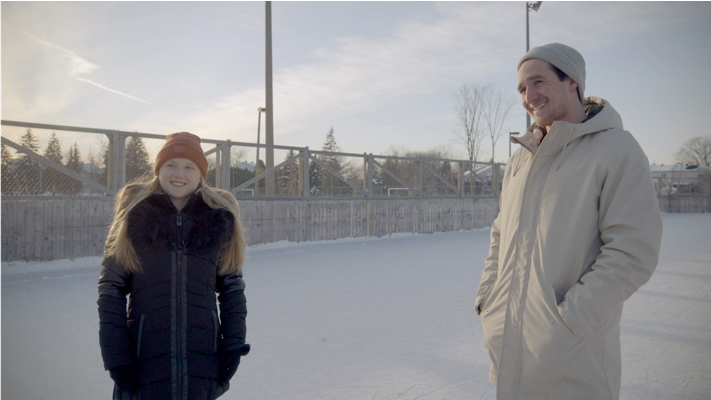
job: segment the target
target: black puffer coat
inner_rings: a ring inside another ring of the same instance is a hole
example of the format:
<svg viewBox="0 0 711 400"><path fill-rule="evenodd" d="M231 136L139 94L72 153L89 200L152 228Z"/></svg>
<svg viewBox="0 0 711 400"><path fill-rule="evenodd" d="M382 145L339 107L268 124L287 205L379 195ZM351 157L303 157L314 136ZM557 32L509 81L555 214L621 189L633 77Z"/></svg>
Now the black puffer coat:
<svg viewBox="0 0 711 400"><path fill-rule="evenodd" d="M250 348L245 342L247 313L242 274L217 275L218 259L232 232L234 217L228 210L209 208L198 193L194 193L180 213L166 194L155 194L140 203L129 213L128 234L140 259L142 272L130 273L111 258L104 259L99 284L100 345L106 370L129 363L135 373L138 392L132 395L115 386L114 399L188 400L215 399L228 390L229 384L223 386L219 384L221 355L226 351L234 351L246 356ZM219 293L220 317L217 312L216 293ZM130 300L127 314L126 303L127 294Z"/></svg>

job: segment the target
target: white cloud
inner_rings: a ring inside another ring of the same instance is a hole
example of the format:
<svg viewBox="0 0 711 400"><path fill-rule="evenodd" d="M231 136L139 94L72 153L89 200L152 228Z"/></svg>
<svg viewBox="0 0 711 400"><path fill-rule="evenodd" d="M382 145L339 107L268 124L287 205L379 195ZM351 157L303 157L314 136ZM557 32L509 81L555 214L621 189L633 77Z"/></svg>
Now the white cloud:
<svg viewBox="0 0 711 400"><path fill-rule="evenodd" d="M99 68L99 66L73 54L70 53L65 56L70 59L70 68L69 75L75 78L79 75L88 74L95 70Z"/></svg>
<svg viewBox="0 0 711 400"><path fill-rule="evenodd" d="M456 8L440 7L441 15L436 19L428 21L395 21L398 26L390 37L378 38L351 37L335 38L335 47L315 49L314 54L315 62L276 70L274 75L275 115L281 134L311 125L313 120L323 116L368 112L403 101L409 97L431 93L451 84L452 76L459 76L463 79L486 75L494 68L505 66L502 53L494 49L510 46L506 34L492 41L490 32L510 29L513 23L497 11L497 5L480 5ZM256 87L245 91L222 97L193 115L178 118L180 126L198 127L221 136L236 132L256 130L256 107L264 105L264 88Z"/></svg>
<svg viewBox="0 0 711 400"><path fill-rule="evenodd" d="M87 75L101 67L81 57L74 52L57 45L38 38L24 30L18 29L21 32L28 36L29 38L38 43L57 50L61 51L69 61L67 67L69 76L79 81L90 84L102 89L128 98L132 100L142 102L148 104L153 104L148 101L139 98L116 90L91 80L81 77L81 75Z"/></svg>

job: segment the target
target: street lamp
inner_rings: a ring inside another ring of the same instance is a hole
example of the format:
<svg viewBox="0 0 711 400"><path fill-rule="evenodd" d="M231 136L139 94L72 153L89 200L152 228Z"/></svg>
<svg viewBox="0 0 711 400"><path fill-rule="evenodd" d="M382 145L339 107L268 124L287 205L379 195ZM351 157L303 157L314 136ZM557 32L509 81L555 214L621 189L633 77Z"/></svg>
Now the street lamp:
<svg viewBox="0 0 711 400"><path fill-rule="evenodd" d="M528 52L530 47L529 40L529 10L533 10L533 11L537 12L541 5L542 1L538 1L536 2L527 2L526 5L527 10L526 15L526 52ZM530 115L527 111L527 119L526 128L530 127Z"/></svg>
<svg viewBox="0 0 711 400"><path fill-rule="evenodd" d="M266 63L265 67L266 73L265 85L266 97L265 132L265 144L271 147L265 148L266 158L265 170L270 170L274 165L274 147L273 149L274 141L273 118L273 95L272 72L272 29L271 6L271 1L265 1L265 21L266 39L265 43L266 51ZM269 197L274 195L275 184L274 179L275 174L272 173L265 177L265 195Z"/></svg>
<svg viewBox="0 0 711 400"><path fill-rule="evenodd" d="M511 136L520 134L518 133L520 132L509 132L509 159L511 156Z"/></svg>
<svg viewBox="0 0 711 400"><path fill-rule="evenodd" d="M259 158L259 153L260 135L261 115L261 113L266 112L266 108L260 107L258 107L258 125L257 148L255 168L255 176L257 175Z"/></svg>

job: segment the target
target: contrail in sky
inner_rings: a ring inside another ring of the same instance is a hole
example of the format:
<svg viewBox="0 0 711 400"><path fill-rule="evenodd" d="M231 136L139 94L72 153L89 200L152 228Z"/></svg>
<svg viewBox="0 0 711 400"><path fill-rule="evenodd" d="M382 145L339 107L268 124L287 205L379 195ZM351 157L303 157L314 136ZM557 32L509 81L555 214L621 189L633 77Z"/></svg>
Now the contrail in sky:
<svg viewBox="0 0 711 400"><path fill-rule="evenodd" d="M81 57L75 53L60 46L43 40L38 38L23 30L19 30L36 42L63 52L66 57L70 59L70 68L69 75L73 78L86 83L91 84L104 90L126 97L130 99L148 104L153 104L150 102L133 96L107 87L99 83L78 76L81 74L87 74L96 69L100 67L99 66Z"/></svg>

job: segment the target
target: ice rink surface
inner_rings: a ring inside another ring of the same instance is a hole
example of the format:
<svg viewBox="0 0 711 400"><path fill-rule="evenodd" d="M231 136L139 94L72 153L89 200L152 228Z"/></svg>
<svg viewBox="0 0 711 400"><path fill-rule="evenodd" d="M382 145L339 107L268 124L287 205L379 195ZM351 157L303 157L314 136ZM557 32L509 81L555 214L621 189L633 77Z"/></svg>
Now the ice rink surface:
<svg viewBox="0 0 711 400"><path fill-rule="evenodd" d="M474 313L473 304L489 242L489 229L422 235L403 234L384 238L362 238L300 243L278 243L251 247L244 270L248 303L248 339L253 351L243 359L230 390L221 399L267 400L362 399L403 400L426 399L495 399L495 386L487 382L489 361L483 342L479 317ZM38 263L2 263L2 399L60 400L111 399L112 382L103 368L98 343L97 282L101 261L99 257ZM625 303L621 334L623 368L621 398L628 400L699 400L711 397L711 214L663 214L664 232L660 262L650 282Z"/></svg>

